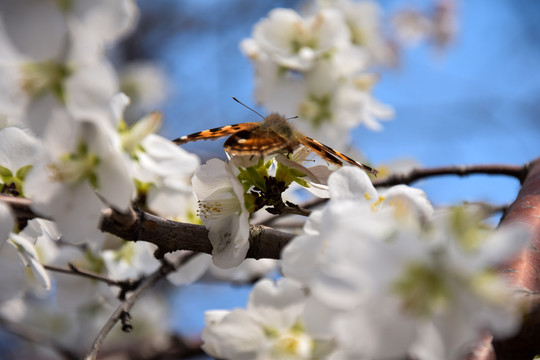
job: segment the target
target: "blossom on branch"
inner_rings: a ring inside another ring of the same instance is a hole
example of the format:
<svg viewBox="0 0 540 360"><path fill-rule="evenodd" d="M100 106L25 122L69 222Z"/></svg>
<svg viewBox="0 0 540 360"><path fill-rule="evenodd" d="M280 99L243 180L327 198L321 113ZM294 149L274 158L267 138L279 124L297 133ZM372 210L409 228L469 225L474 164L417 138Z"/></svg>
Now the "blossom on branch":
<svg viewBox="0 0 540 360"><path fill-rule="evenodd" d="M283 271L286 277L299 281L307 287L310 295L306 302L305 319L306 329L316 335L334 337L340 349L350 358L387 358L402 357L412 354L421 359L446 358L455 356L464 351L463 347L478 339L481 331L489 331L496 336L506 336L516 331L520 321L519 301L513 291L495 271L495 267L521 250L528 236L520 229L502 229L494 231L481 225L481 217L471 210L458 208L431 217L431 207L422 192L405 186L397 186L380 193L371 188L354 169L344 168L333 174L329 180L330 201L323 209L312 213L302 235L294 239L283 251Z"/></svg>
<svg viewBox="0 0 540 360"><path fill-rule="evenodd" d="M303 131L335 146L348 144L350 130L361 123L373 130L382 129L377 119L387 119L393 116L393 109L378 102L371 94L372 85L376 83L377 77L367 71L375 64L374 52L381 52L382 43L377 25L373 24L361 30L361 26L351 20L350 16L368 11L343 2L342 6L323 6L317 7L304 16L290 9L275 9L254 27L252 38L243 40L240 46L242 50L252 61L255 67L256 81L255 97L258 102L270 110L299 115L298 127Z"/></svg>
<svg viewBox="0 0 540 360"><path fill-rule="evenodd" d="M236 309L231 311L217 310L206 312L206 326L202 334L204 343L202 347L208 354L217 358L228 359L246 359L267 360L276 359L304 360L322 358L329 349L327 342L315 339L305 330L302 318L306 296L301 288L295 283L286 279L282 279L275 283L267 278L258 282L254 287L250 295L246 309Z"/></svg>
<svg viewBox="0 0 540 360"><path fill-rule="evenodd" d="M66 240L72 242L80 242L98 233L98 225L102 209L111 206L120 211L127 211L134 189L129 170L124 163L120 149L113 144L118 144L116 132L104 123L98 125L96 122L75 122L68 116L59 116L54 119L54 131L48 132L45 141L46 153L28 174L24 188L26 195L33 200L32 207L39 213L50 216L56 221Z"/></svg>
<svg viewBox="0 0 540 360"><path fill-rule="evenodd" d="M199 204L199 216L209 231L209 239L213 247L213 263L220 267L227 268L239 265L244 259L249 247L249 213L246 208L244 200L244 189L231 168L233 166L218 159L211 159L197 170L192 180L194 192Z"/></svg>
<svg viewBox="0 0 540 360"><path fill-rule="evenodd" d="M0 113L12 117L28 126L39 136L43 135L57 110L65 108L75 120L103 119L109 116L108 103L110 99L118 90L118 82L112 66L103 56L105 47L115 41L133 26L137 16L137 10L132 0L97 1L90 6L85 1L77 0L66 3L51 1L38 2L27 0L5 1L0 6L0 46L3 56L0 62L0 71L1 77L0 88L5 95L0 101Z"/></svg>

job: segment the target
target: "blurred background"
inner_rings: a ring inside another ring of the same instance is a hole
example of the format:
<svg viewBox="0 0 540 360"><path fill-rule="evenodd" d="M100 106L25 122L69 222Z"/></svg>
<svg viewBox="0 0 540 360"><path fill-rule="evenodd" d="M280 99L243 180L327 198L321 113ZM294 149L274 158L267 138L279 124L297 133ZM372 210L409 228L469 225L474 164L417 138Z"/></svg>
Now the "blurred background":
<svg viewBox="0 0 540 360"><path fill-rule="evenodd" d="M374 132L361 126L354 130L352 147L356 148L376 167L435 167L453 165L486 164L522 165L540 156L540 0L448 0L378 0L381 10L381 23L396 51L395 64L373 69L381 78L374 88L375 98L395 109L394 119L384 122L382 131ZM111 53L122 78L124 91L139 105L127 110L131 121L155 109L165 114L161 134L170 139L202 130L229 124L260 120L257 116L232 100L234 96L263 114L269 113L255 103L253 66L239 50L240 40L251 36L253 26L277 6L298 9L304 1L194 0L139 0L140 16L138 28ZM252 285L201 282L193 285L175 287L167 301L172 313L164 315L171 329L184 337L197 340L204 325L204 311L212 309L229 309L245 306ZM518 181L510 177L473 175L465 178L450 176L429 179L412 184L423 189L436 207L478 201L505 206L514 200L520 188ZM420 38L415 41L404 42L393 36L391 25L397 14L407 12L431 19L437 15L437 6L442 3L452 4L452 31L447 39ZM203 162L214 157L225 158L222 146L224 140L188 143L183 148L199 155ZM168 311L166 306L140 304L133 307L132 318L151 316L153 311ZM138 76L144 79L144 89L137 89L129 80ZM10 345L10 337L0 338L0 350ZM196 359L209 359L201 355Z"/></svg>
<svg viewBox="0 0 540 360"><path fill-rule="evenodd" d="M395 119L383 123L384 131L375 133L363 127L354 130L354 145L376 166L403 161L414 161L420 166L432 167L436 166L497 163L521 165L540 155L540 107L540 2L536 0L505 1L475 0L453 2L456 19L454 35L442 47L427 38L414 44L396 44L399 49L396 65L374 69L382 77L374 90L375 98L395 108ZM246 121L258 121L258 117L230 99L236 97L264 114L266 110L256 106L253 96L254 84L253 67L238 49L239 41L250 36L254 24L275 7L299 8L301 1L189 0L140 0L141 18L136 32L122 44L116 56L119 64L137 61L153 61L167 73L168 97L159 109L166 116L162 134L171 139L204 129ZM519 182L507 177L475 175L465 178L451 176L430 179L413 184L425 190L435 206L448 205L466 201L484 201L499 205L511 203L519 190ZM202 314L205 309L228 308L245 305L249 286L195 285L178 290L172 300L175 313L173 318L174 328L185 334L196 334L204 327ZM406 10L433 16L437 2L433 0L379 0L383 26L389 26L396 13ZM221 141L186 144L184 148L198 154L203 161L212 157L224 158Z"/></svg>

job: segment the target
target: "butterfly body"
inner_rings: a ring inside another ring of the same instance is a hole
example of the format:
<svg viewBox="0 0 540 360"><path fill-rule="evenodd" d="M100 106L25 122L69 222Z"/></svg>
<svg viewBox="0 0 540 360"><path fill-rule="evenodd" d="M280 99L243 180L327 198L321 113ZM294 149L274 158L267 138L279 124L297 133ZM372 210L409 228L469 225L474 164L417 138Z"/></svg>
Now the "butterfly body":
<svg viewBox="0 0 540 360"><path fill-rule="evenodd" d="M175 139L173 142L180 145L188 142L200 140L214 140L221 137L230 136L224 143L224 148L226 152L232 155L253 155L262 157L276 153L291 153L299 147L303 145L309 148L322 158L331 163L342 166L344 161L352 165L357 166L370 173L376 175L378 171L366 165L362 164L347 156L305 135L298 131L288 122L286 118L276 113L274 113L264 118L263 122L249 122L224 126L198 132Z"/></svg>

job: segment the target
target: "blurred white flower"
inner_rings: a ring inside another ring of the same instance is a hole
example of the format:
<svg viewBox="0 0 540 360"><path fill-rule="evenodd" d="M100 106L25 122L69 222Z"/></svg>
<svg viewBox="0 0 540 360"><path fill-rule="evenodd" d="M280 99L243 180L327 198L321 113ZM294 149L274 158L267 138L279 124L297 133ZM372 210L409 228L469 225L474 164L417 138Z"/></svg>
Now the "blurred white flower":
<svg viewBox="0 0 540 360"><path fill-rule="evenodd" d="M151 62L137 62L135 63L128 63L121 68L119 74L121 91L128 95L131 100L131 104L126 110L126 121L129 123L134 120L141 118L144 114L148 114L160 106L165 100L169 92L169 85L167 75L164 70L156 64Z"/></svg>
<svg viewBox="0 0 540 360"><path fill-rule="evenodd" d="M5 116L19 119L39 136L43 135L57 112L65 108L75 120L90 120L98 122L106 122L110 116L108 104L118 87L114 72L110 64L104 61L96 61L87 63L75 62L64 54L61 58L38 62L22 58L7 64L0 64L0 72L1 76L0 89L5 89L5 94L0 101L0 112Z"/></svg>
<svg viewBox="0 0 540 360"><path fill-rule="evenodd" d="M393 110L377 101L371 94L371 89L378 77L366 72L373 63L374 51L382 52L383 43L378 26L378 20L363 24L364 28L350 20L349 16L368 18L378 11L376 5L362 5L343 1L329 6L321 6L304 17L290 9L276 9L254 27L253 38L244 40L240 46L242 50L252 61L255 68L256 79L255 96L257 101L271 111L300 116L296 122L300 130L321 141L336 147L345 147L349 142L349 130L362 123L372 130L378 130L382 128L378 120L387 120L393 116ZM355 31L358 37L361 32L365 33L366 39L362 45L352 40L350 32ZM373 37L371 50L367 48L367 37Z"/></svg>
<svg viewBox="0 0 540 360"><path fill-rule="evenodd" d="M0 191L12 195L19 196L23 196L23 187L24 181L33 164L38 158L42 150L41 142L27 131L14 127L7 127L0 130L0 185L2 185Z"/></svg>
<svg viewBox="0 0 540 360"><path fill-rule="evenodd" d="M131 279L135 280L144 275L148 275L160 267L160 262L152 255L157 248L155 245L147 242L141 242L123 241L121 246L117 249L112 250L110 249L101 252L101 256L108 274L111 278L120 280L127 279Z"/></svg>
<svg viewBox="0 0 540 360"><path fill-rule="evenodd" d="M241 264L236 267L228 269L223 269L216 266L210 266L209 271L210 275L216 279L223 281L229 281L235 283L242 283L251 282L256 279L264 276L270 272L276 269L279 263L278 260L272 259L260 259L246 258Z"/></svg>
<svg viewBox="0 0 540 360"><path fill-rule="evenodd" d="M397 61L395 52L389 40L385 38L381 24L382 13L380 5L376 1L366 0L361 1L341 0L320 0L316 3L323 8L331 8L339 10L345 18L351 34L351 40L354 45L363 49L369 55L371 64L381 64L386 66L395 65Z"/></svg>
<svg viewBox="0 0 540 360"><path fill-rule="evenodd" d="M294 283L285 279L280 279L276 284L270 280L266 279L258 282L254 287L250 296L246 309L238 309L231 311L214 310L206 312L206 326L202 334L203 343L202 349L213 357L225 359L251 359L258 360L285 359L294 360L321 358L324 354L316 340L309 335L304 329L302 319L305 297L303 290Z"/></svg>
<svg viewBox="0 0 540 360"><path fill-rule="evenodd" d="M350 130L361 124L374 131L381 131L382 127L379 121L392 119L394 113L392 107L382 104L371 95L371 89L378 80L378 76L368 73L342 74L338 69L343 68L336 62L339 58L337 56L332 59L321 63L311 72L305 76L306 96L298 104L297 112L301 120L297 122L299 129L323 142L326 142L336 147L343 147L348 145L350 141Z"/></svg>
<svg viewBox="0 0 540 360"><path fill-rule="evenodd" d="M339 202L346 201L352 201L356 203L356 206L367 207L373 212L390 212L393 218L402 222L408 222L413 226L425 224L431 220L433 213L433 207L422 190L404 185L397 185L381 191L376 190L368 176L365 172L355 167L345 167L333 173L329 180L329 189L331 199L336 202L336 206L340 206Z"/></svg>
<svg viewBox="0 0 540 360"><path fill-rule="evenodd" d="M113 97L111 104L114 120L113 124L119 131L120 145L125 154L124 158L137 185L137 196L146 200L145 205L157 214L164 217L188 221L193 220L194 201L190 179L200 163L198 157L173 144L170 140L155 134L161 125L162 119L161 113L153 112L128 126L124 119L124 113L130 102L130 98L121 92Z"/></svg>
<svg viewBox="0 0 540 360"><path fill-rule="evenodd" d="M0 65L1 82L0 87L6 95L0 101L0 113L23 121L39 136L44 133L54 112L59 108L66 108L75 120L87 120L104 121L109 115L107 105L111 97L118 89L117 79L111 66L103 57L104 48L132 28L137 16L137 8L132 0L99 1L91 2L76 0L65 4L53 1L38 2L29 0L3 2L0 6L0 45L3 55Z"/></svg>
<svg viewBox="0 0 540 360"><path fill-rule="evenodd" d="M197 170L192 180L194 192L199 204L199 216L209 231L209 238L213 248L212 255L214 264L223 268L229 268L239 265L244 259L249 247L249 215L244 203L244 189L231 168L232 164L228 164L218 159L211 159Z"/></svg>
<svg viewBox="0 0 540 360"><path fill-rule="evenodd" d="M29 173L26 179L24 190L26 195L32 199L32 208L39 213L51 216L56 222L66 241L79 242L98 233L98 225L102 209L110 205L120 211L126 211L129 206L134 190L129 170L126 166L120 149L113 145L118 143L116 130L104 125L100 126L94 122L74 122L68 117L54 117L54 131L48 132L44 144L46 153ZM102 199L108 203L103 204Z"/></svg>
<svg viewBox="0 0 540 360"><path fill-rule="evenodd" d="M339 12L331 10L322 10L311 18L302 18L295 10L278 8L271 11L267 17L255 25L252 39L247 39L242 42L241 47L250 58L257 60L260 56L269 58L282 68L299 71L309 71L316 60L349 45L350 35L342 16Z"/></svg>
<svg viewBox="0 0 540 360"><path fill-rule="evenodd" d="M167 275L167 279L174 285L185 285L190 284L200 279L208 270L211 267L212 259L210 255L204 253L200 253L195 255L181 266L175 271ZM171 253L165 254L165 258L170 261L175 261L184 256L188 256L193 252L180 250Z"/></svg>
<svg viewBox="0 0 540 360"><path fill-rule="evenodd" d="M36 249L33 247L37 237L41 235L41 230L37 224L37 219L31 220L24 230L18 233L13 232L14 222L13 216L7 204L0 200L0 282L2 285L2 291L0 297L0 302L6 301L22 294L27 290L33 288L38 289L38 286L48 291L51 286L51 282L47 273L41 264Z"/></svg>
<svg viewBox="0 0 540 360"><path fill-rule="evenodd" d="M286 277L299 281L309 287L310 295L306 304L305 324L308 331L319 336L334 336L340 348L351 358L394 358L413 353L422 359L449 358L458 354L462 346L477 339L481 331L486 330L496 335L505 336L517 330L520 320L519 305L510 287L494 271L496 265L508 259L521 250L528 236L521 229L501 229L494 232L479 225L479 218L472 213L457 209L433 218L431 206L421 191L399 185L378 194L353 168L343 168L330 176L329 185L331 199L324 209L312 213L304 229L304 234L292 240L283 252L283 271Z"/></svg>
<svg viewBox="0 0 540 360"><path fill-rule="evenodd" d="M54 279L56 295L56 300L59 306L69 311L73 311L97 302L110 301L115 297L114 288L101 281L97 281L90 279L84 279L77 275L58 272L51 272L50 275ZM70 264L81 270L94 274L104 276L108 275L104 260L100 252L95 252L90 249L85 249L82 247L69 244L63 246L58 246L55 258L48 264L68 269Z"/></svg>

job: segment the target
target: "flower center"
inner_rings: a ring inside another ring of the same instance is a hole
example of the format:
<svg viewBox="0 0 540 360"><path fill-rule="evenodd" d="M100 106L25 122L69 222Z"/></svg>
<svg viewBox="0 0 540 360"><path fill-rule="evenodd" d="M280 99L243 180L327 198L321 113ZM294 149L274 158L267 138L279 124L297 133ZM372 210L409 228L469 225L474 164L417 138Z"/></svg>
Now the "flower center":
<svg viewBox="0 0 540 360"><path fill-rule="evenodd" d="M211 219L218 219L224 216L232 214L241 214L241 207L238 199L234 197L222 199L216 200L198 200L198 206L197 215L202 218Z"/></svg>
<svg viewBox="0 0 540 360"><path fill-rule="evenodd" d="M403 309L408 313L417 316L428 316L434 313L438 309L446 304L450 299L451 294L443 278L433 269L421 263L410 263L407 267L400 278L395 281L393 285L393 289L399 296L402 300Z"/></svg>
<svg viewBox="0 0 540 360"><path fill-rule="evenodd" d="M307 99L300 106L300 116L310 120L315 128L320 128L324 122L331 121L332 117L331 104L331 94L324 94L319 96L312 94L310 94Z"/></svg>
<svg viewBox="0 0 540 360"><path fill-rule="evenodd" d="M87 179L94 188L98 187L96 168L99 163L99 159L97 155L89 152L85 143L81 141L75 153L67 153L60 157L59 161L54 163L49 163L47 167L50 172L50 178L54 181L73 184L77 184Z"/></svg>
<svg viewBox="0 0 540 360"><path fill-rule="evenodd" d="M64 81L71 75L72 71L67 65L51 61L45 61L41 62L27 63L23 65L21 69L23 75L20 86L30 97L39 97L50 91L62 104L65 104L65 96Z"/></svg>

